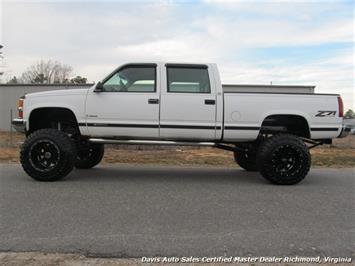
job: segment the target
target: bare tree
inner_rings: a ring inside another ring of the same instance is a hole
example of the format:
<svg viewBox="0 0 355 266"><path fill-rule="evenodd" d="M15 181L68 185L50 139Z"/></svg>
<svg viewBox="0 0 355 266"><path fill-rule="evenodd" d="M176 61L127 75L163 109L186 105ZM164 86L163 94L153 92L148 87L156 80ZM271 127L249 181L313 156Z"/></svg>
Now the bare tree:
<svg viewBox="0 0 355 266"><path fill-rule="evenodd" d="M23 82L28 83L39 83L43 84L62 83L67 83L70 75L72 71L72 67L68 65L63 64L57 61L48 60L46 61L42 60L31 66L22 74L22 78Z"/></svg>

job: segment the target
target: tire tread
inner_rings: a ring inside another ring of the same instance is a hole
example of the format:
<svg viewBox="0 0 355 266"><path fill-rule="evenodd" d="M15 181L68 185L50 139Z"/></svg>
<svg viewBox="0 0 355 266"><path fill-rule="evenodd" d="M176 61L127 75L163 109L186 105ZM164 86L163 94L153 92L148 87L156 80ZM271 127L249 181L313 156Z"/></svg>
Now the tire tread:
<svg viewBox="0 0 355 266"><path fill-rule="evenodd" d="M311 158L309 150L306 144L300 139L296 136L291 134L277 134L263 141L259 148L257 156L257 161L259 170L262 176L272 183L280 185L292 185L298 183L304 179L308 173L310 169L311 165ZM283 144L291 144L297 146L302 152L303 160L304 158L300 173L292 178L287 179L280 178L273 173L272 169L272 165L270 160L273 149L278 146Z"/></svg>
<svg viewBox="0 0 355 266"><path fill-rule="evenodd" d="M29 135L21 147L20 156L20 161L23 168L26 173L34 179L40 181L56 181L61 179L68 175L73 169L76 156L76 148L74 143L67 134L61 131L54 129L47 128L38 130ZM40 172L33 168L29 161L28 154L28 150L32 143L37 140L43 138L47 138L57 143L59 147L62 154L61 157L63 161L60 162L58 166L54 170L56 171L46 172Z"/></svg>

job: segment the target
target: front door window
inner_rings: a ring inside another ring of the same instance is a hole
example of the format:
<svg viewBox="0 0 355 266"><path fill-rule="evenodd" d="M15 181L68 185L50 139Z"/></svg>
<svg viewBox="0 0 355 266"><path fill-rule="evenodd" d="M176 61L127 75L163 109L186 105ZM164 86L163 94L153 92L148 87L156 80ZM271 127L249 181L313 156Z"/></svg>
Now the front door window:
<svg viewBox="0 0 355 266"><path fill-rule="evenodd" d="M140 67L129 66L131 67L126 67L122 69L117 72L106 81L104 82L103 87L103 92L155 92L156 90L155 82L156 78L155 67L144 67L138 66Z"/></svg>

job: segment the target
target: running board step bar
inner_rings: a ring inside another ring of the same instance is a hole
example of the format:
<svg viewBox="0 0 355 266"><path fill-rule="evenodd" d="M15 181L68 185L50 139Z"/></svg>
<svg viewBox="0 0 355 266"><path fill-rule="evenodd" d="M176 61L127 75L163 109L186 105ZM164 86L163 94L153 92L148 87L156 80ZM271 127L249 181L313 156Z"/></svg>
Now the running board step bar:
<svg viewBox="0 0 355 266"><path fill-rule="evenodd" d="M89 142L95 143L110 144L114 144L135 145L167 145L188 146L200 146L217 147L216 143L212 142L197 142L169 141L165 141L145 140L123 140L107 139L95 138L91 138L90 137Z"/></svg>

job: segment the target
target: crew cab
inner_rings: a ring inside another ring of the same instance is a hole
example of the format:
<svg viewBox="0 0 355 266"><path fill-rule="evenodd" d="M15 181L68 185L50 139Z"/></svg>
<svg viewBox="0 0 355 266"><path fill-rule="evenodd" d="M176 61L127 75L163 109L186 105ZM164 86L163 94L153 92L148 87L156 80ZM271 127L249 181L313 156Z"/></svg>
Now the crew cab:
<svg viewBox="0 0 355 266"><path fill-rule="evenodd" d="M266 91L262 87L255 91L236 91L226 88L222 85L216 64L159 63L131 63L120 66L102 80L89 89L60 90L27 94L19 100L19 118L13 120L14 127L28 136L22 146L20 159L25 172L33 178L40 181L52 181L60 179L69 174L73 168L92 168L100 162L104 153L104 143L129 144L182 145L195 145L216 147L233 152L236 162L247 171L258 171L269 181L276 184L294 184L300 182L308 173L311 163L309 148L325 143L330 143L333 138L345 136L349 131L343 124L343 104L340 95L290 92Z"/></svg>

